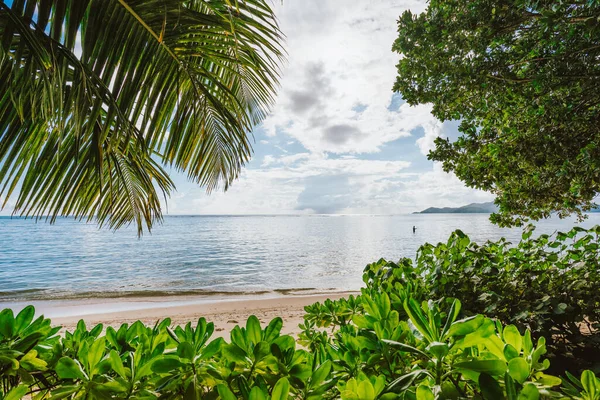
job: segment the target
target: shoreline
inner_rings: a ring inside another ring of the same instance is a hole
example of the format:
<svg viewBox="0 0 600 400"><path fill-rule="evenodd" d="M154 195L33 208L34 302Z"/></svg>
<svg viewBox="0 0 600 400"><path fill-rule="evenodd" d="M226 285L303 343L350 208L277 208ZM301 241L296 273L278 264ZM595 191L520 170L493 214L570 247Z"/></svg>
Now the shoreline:
<svg viewBox="0 0 600 400"><path fill-rule="evenodd" d="M148 325L153 325L158 320L171 318L173 325L183 325L191 321L194 326L200 316L215 324L215 332L212 336L228 338L230 330L237 325L244 326L247 318L251 315L257 315L263 327L276 317L281 317L284 323L282 333L296 335L301 331L297 326L303 322L304 306L330 299L334 300L361 293L356 291L345 291L310 294L288 294L284 295L273 293L257 295L233 295L225 297L205 296L191 296L100 298L77 299L3 303L0 308L12 308L15 313L27 305L32 304L36 309L36 316L41 315L51 319L53 326L62 326L64 330L72 331L82 318L89 329L99 323L117 328L124 323L130 323L139 320Z"/></svg>

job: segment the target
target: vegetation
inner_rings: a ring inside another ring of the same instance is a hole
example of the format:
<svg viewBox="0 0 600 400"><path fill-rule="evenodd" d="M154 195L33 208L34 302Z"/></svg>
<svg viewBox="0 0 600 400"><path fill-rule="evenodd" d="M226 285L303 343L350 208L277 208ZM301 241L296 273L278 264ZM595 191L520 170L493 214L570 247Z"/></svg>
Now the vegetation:
<svg viewBox="0 0 600 400"><path fill-rule="evenodd" d="M227 189L251 154L250 130L264 118L272 101L278 80L278 64L283 52L280 46L282 36L267 0L172 0L164 1L130 0L4 0L0 4L0 194L4 204L15 195L15 212L24 215L49 215L52 221L58 214L98 220L114 229L134 221L140 232L161 217L160 194L167 195L175 188L165 167L187 172L188 177L211 190L222 184Z"/></svg>
<svg viewBox="0 0 600 400"><path fill-rule="evenodd" d="M598 235L600 227L531 239L532 229L525 230L521 243L511 247L503 240L478 246L457 230L445 244L421 246L414 265L406 258L395 264L383 260L366 266L363 278L366 284L360 296L308 305L299 339L280 333L283 321L278 317L264 327L254 315L231 331L229 340L212 337L214 325L202 318L196 323L172 328L169 318L148 327L139 322L116 329L99 325L88 329L82 320L74 331L62 334L43 316L34 320L35 311L30 305L16 315L9 308L0 312L0 399L17 399L29 393L37 399L149 399L156 398L217 399L422 399L532 399L549 398L600 399L600 381L590 369L597 369L598 311ZM469 272L473 268L482 271L478 277Z"/></svg>
<svg viewBox="0 0 600 400"><path fill-rule="evenodd" d="M366 267L364 279L370 284L388 291L396 285L412 287L413 296L420 300L430 299L459 298L463 302L465 315L484 314L498 319L506 324L513 324L521 331L530 329L534 337L547 339L548 356L553 365L552 372L563 374L565 370L578 371L588 367L600 372L600 226L587 230L577 227L565 233L561 232L532 238L533 227L529 226L524 232L522 240L517 244L510 244L504 239L479 245L470 241L469 237L460 231L453 232L447 242L435 245L425 244L419 248L414 265L410 259L402 259L397 264L382 260Z"/></svg>
<svg viewBox="0 0 600 400"><path fill-rule="evenodd" d="M506 2L492 1L431 0L425 13L415 15L407 10L398 21L399 36L393 47L402 57L398 65L398 77L394 87L409 104L433 103L433 113L439 120L460 120L460 137L455 142L440 137L428 158L442 162L445 171L453 171L466 185L495 193L499 211L491 220L501 224L519 223L528 218L537 219L547 217L555 210L562 216L573 213L580 214L593 206L592 200L600 191L600 95L600 2L511 0Z"/></svg>

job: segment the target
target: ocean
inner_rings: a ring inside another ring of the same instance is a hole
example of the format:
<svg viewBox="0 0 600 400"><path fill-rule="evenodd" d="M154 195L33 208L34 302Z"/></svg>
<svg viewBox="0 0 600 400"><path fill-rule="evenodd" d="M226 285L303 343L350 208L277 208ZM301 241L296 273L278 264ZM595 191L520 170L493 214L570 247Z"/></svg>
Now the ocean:
<svg viewBox="0 0 600 400"><path fill-rule="evenodd" d="M54 224L28 219L0 217L0 305L20 301L79 298L182 295L214 295L276 293L303 293L357 290L362 286L362 271L366 264L384 258L395 261L403 257L414 257L419 246L426 242L446 241L452 230L461 229L475 241L496 240L503 236L514 242L518 241L523 230L498 228L489 222L487 214L429 214L425 215L361 216L169 216L149 234L138 239L135 228L130 227L114 232L68 218L61 218ZM536 234L567 230L575 224L574 220L551 219L537 223ZM600 223L600 215L596 214L580 225L586 228Z"/></svg>

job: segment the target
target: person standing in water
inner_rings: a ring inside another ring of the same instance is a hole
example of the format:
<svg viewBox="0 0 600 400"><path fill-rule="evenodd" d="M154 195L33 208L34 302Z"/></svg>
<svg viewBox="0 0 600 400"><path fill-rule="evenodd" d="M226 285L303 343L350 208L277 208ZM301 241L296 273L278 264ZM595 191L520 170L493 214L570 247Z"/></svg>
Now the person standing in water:
<svg viewBox="0 0 600 400"><path fill-rule="evenodd" d="M413 226L413 233L416 233L416 226Z"/></svg>

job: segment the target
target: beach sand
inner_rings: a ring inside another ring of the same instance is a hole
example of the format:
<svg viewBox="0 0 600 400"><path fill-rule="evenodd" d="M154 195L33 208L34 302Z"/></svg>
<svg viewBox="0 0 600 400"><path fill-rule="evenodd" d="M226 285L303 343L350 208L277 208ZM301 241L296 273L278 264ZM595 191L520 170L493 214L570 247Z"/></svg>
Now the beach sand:
<svg viewBox="0 0 600 400"><path fill-rule="evenodd" d="M117 328L123 323L130 323L140 320L151 327L157 320L170 317L173 326L186 324L191 321L194 326L200 316L215 324L214 337L223 337L228 339L230 330L236 325L245 326L246 320L251 314L258 317L263 327L278 315L284 321L282 333L296 335L301 331L297 326L303 322L304 306L330 299L335 300L357 292L338 293L305 295L290 295L266 298L244 298L198 299L190 298L176 299L170 298L162 299L103 299L73 300L58 302L44 302L36 305L36 309L52 319L52 326L60 325L66 330L72 331L80 319L84 319L88 329L99 323Z"/></svg>

